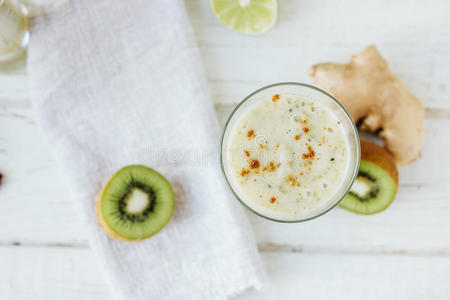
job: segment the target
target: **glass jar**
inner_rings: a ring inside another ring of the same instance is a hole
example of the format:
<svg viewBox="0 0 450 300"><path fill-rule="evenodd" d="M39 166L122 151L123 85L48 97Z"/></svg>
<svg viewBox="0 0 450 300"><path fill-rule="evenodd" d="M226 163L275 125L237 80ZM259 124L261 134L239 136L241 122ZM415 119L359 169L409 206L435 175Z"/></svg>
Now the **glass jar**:
<svg viewBox="0 0 450 300"><path fill-rule="evenodd" d="M28 12L25 6L17 0L0 0L0 62L8 61L18 57L26 48L29 42L28 19Z"/></svg>

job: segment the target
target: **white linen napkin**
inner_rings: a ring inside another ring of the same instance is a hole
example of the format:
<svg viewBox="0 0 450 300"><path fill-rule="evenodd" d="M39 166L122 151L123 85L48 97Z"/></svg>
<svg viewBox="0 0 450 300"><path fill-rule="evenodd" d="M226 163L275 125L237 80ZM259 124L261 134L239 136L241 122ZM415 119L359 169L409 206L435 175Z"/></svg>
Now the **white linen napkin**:
<svg viewBox="0 0 450 300"><path fill-rule="evenodd" d="M218 164L219 144L219 128L207 88L198 49L181 0L77 0L69 2L34 21L28 59L28 67L32 97L38 118L62 166L62 170L69 180L71 188L64 197L72 197L85 217L85 231L117 299L223 299L251 287L260 288L264 273L249 224L240 206L227 190ZM173 184L176 195L176 207L173 219L158 235L141 242L123 242L108 238L98 226L94 209L94 203L98 192L111 175L122 166L135 163L144 164L161 172Z"/></svg>

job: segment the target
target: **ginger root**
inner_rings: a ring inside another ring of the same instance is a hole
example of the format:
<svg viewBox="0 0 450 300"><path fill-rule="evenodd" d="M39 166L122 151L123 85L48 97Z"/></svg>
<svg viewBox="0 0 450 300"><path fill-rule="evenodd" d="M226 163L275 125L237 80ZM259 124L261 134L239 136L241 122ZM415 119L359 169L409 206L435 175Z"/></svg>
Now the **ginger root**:
<svg viewBox="0 0 450 300"><path fill-rule="evenodd" d="M328 91L340 101L350 114L354 122L359 125L361 130L377 133L384 140L386 149L393 154L398 165L404 165L410 163L419 157L422 144L424 113L424 108L420 100L410 94L402 81L391 72L388 65L373 44L357 55L352 57L349 64L321 63L311 67L309 73L316 85Z"/></svg>

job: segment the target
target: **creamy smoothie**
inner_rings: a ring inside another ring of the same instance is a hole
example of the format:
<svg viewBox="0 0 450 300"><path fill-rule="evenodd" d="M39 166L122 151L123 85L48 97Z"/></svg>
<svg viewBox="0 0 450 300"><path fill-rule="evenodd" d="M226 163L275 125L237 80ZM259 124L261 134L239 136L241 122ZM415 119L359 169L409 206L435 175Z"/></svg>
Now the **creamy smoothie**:
<svg viewBox="0 0 450 300"><path fill-rule="evenodd" d="M235 117L232 124L228 124L227 133L223 142L223 166L229 183L238 198L254 211L271 219L286 221L292 221L306 219L325 211L342 198L355 170L356 160L350 132L346 129L348 118L341 119L347 114L335 114L336 108L332 109L327 103L315 98L275 89L273 93L255 96L253 102L241 111L240 115Z"/></svg>

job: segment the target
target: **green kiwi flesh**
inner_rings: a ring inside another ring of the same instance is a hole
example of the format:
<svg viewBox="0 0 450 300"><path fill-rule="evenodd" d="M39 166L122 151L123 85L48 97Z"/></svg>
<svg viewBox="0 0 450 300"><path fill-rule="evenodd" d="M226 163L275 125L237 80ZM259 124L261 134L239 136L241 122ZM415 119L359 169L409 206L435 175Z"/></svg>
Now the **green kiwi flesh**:
<svg viewBox="0 0 450 300"><path fill-rule="evenodd" d="M125 239L130 240L141 240L149 237L160 231L169 221L173 213L174 207L174 194L171 185L161 174L150 168L138 165L132 165L123 168L116 173L105 186L102 192L100 202L100 206L103 219L110 230Z"/></svg>
<svg viewBox="0 0 450 300"><path fill-rule="evenodd" d="M392 202L395 197L397 190L396 183L389 173L379 166L371 162L361 160L359 172L355 181L346 197L341 201L340 206L348 210L361 214L373 214L381 211L387 208Z"/></svg>

